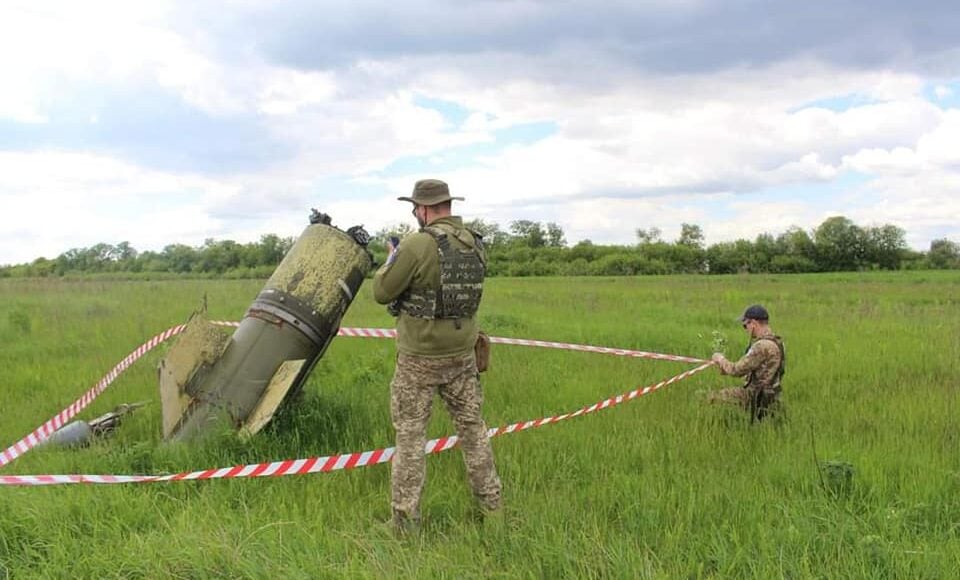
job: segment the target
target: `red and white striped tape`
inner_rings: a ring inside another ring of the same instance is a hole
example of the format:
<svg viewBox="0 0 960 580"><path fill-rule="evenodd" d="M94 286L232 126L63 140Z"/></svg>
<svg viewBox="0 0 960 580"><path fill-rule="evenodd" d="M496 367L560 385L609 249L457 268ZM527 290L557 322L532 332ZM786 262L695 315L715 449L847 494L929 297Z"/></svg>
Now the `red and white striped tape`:
<svg viewBox="0 0 960 580"><path fill-rule="evenodd" d="M255 477L274 477L346 470L389 462L396 448L390 447L370 451L350 453L338 455L244 465L162 475L97 475L81 474L59 475L22 475L0 476L0 486L38 486L86 483L97 484L141 483ZM488 430L488 438L544 426L609 408L687 378L708 368L715 363L707 362L695 368L651 386L636 389L615 397L609 398L571 413L518 423ZM459 443L456 435L428 441L424 450L426 454L437 453L454 448Z"/></svg>
<svg viewBox="0 0 960 580"><path fill-rule="evenodd" d="M128 355L100 380L97 384L66 408L29 434L0 453L0 467L7 465L33 448L66 423L98 397L117 377L137 360L161 343L182 331L185 325L178 325L155 336L140 346Z"/></svg>
<svg viewBox="0 0 960 580"><path fill-rule="evenodd" d="M50 485L74 483L123 483L291 475L350 469L389 461L393 454L393 447L372 451L259 464L255 464L160 476L126 475L44 475L0 476L0 485ZM546 425L608 408L687 378L714 364L700 359L640 351L564 343L495 337L491 337L491 342L516 345L563 349L660 360L701 363L700 366L650 386L631 391L570 413L491 429L487 435L491 437ZM0 454L0 467L10 463L37 445L87 406L98 396L129 366L159 344L182 331L185 325L178 325L155 336L132 352L119 363L92 388L67 408ZM395 331L391 329L357 328L341 328L337 336L391 338L395 336ZM456 446L457 436L452 436L429 441L424 452L433 454ZM238 326L237 322L213 321L222 326Z"/></svg>
<svg viewBox="0 0 960 580"><path fill-rule="evenodd" d="M651 352L579 344L525 339L498 337L491 337L492 343L587 352L621 356L697 364L707 362L702 359ZM342 336L376 338L392 338L396 336L396 331L392 329L360 328L341 328L338 335ZM221 322L217 324L227 324Z"/></svg>

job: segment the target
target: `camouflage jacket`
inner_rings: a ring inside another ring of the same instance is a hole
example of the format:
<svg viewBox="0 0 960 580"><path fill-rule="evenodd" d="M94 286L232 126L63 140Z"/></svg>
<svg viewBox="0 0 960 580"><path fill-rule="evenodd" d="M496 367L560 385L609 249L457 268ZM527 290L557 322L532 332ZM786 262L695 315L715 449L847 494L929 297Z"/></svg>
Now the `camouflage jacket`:
<svg viewBox="0 0 960 580"><path fill-rule="evenodd" d="M762 390L778 393L781 389L781 380L783 372L784 355L782 339L768 329L767 332L753 340L745 355L739 360L735 362L724 360L719 363L721 374L746 377L744 387L753 390Z"/></svg>
<svg viewBox="0 0 960 580"><path fill-rule="evenodd" d="M402 295L408 288L419 289L440 289L440 261L437 243L428 232L416 232L403 239L391 258L376 272L373 281L374 297L379 304L389 304ZM472 352L478 335L478 328L475 317L466 319L427 319L414 317L400 311L397 322L397 348L401 353L422 356L451 356ZM470 230L465 228L460 217L450 216L437 219L429 224L446 232L451 243L466 247L476 248L476 241Z"/></svg>

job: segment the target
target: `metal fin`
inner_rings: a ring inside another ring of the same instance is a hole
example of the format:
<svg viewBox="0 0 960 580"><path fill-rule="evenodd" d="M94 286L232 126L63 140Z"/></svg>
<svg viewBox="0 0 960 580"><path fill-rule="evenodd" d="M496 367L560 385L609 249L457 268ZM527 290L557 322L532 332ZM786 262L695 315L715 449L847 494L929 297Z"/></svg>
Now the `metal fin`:
<svg viewBox="0 0 960 580"><path fill-rule="evenodd" d="M240 436L245 438L254 435L269 422L290 389L305 363L306 359L288 360L283 362L271 379L262 396L250 414L240 430Z"/></svg>
<svg viewBox="0 0 960 580"><path fill-rule="evenodd" d="M193 315L176 341L158 365L163 431L165 440L173 434L179 421L193 400L189 390L189 386L199 371L207 368L220 357L229 340L229 336L225 330L210 323L201 311Z"/></svg>

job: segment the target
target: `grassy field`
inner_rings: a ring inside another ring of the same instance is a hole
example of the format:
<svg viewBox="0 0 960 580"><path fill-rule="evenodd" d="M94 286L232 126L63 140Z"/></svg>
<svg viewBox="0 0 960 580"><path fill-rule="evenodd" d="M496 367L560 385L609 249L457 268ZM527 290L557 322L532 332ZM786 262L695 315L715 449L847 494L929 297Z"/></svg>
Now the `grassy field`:
<svg viewBox="0 0 960 580"><path fill-rule="evenodd" d="M709 357L713 330L727 334L727 356L738 357L747 339L733 320L749 302L768 305L774 329L786 339L789 360L784 389L789 418L780 424L754 425L734 410L704 405L704 392L737 383L712 371L601 413L493 440L505 492L507 526L491 530L475 520L458 449L430 457L423 507L426 528L418 539L396 540L383 524L389 517L389 468L384 465L326 475L163 484L0 489L0 578L406 577L843 578L954 578L960 567L960 272L798 276L491 279L480 317L493 335L587 343ZM0 280L0 446L6 447L70 403L145 339L184 320L206 293L211 317L238 320L261 286L257 281L139 281ZM0 471L4 474L172 472L373 449L393 444L387 393L393 366L393 343L386 340L337 338L311 377L303 404L246 445L222 435L190 447L162 444L155 368L163 347L138 362L80 416L89 420L123 402L152 401L123 424L114 438L81 451L35 450ZM679 373L691 365L496 345L492 370L484 376L486 421L494 426L565 412ZM348 313L344 326L390 327L393 321L372 299L367 283ZM453 433L445 413L438 403L429 435ZM844 485L835 475L848 469L853 477Z"/></svg>

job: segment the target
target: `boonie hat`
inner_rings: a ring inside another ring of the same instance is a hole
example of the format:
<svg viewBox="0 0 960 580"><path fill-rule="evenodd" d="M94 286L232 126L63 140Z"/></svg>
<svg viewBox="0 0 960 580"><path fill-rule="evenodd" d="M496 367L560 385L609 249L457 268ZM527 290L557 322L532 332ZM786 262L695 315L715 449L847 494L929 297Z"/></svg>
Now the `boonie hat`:
<svg viewBox="0 0 960 580"><path fill-rule="evenodd" d="M742 316L737 319L741 324L747 320L760 320L765 321L769 320L769 316L767 310L761 305L758 304L749 306L744 312Z"/></svg>
<svg viewBox="0 0 960 580"><path fill-rule="evenodd" d="M451 200L458 200L463 201L464 197L452 197L449 192L449 188L446 182L435 179L424 179L416 182L414 188L413 193L411 197L398 197L397 199L403 201L409 201L418 205L429 206L436 205Z"/></svg>

